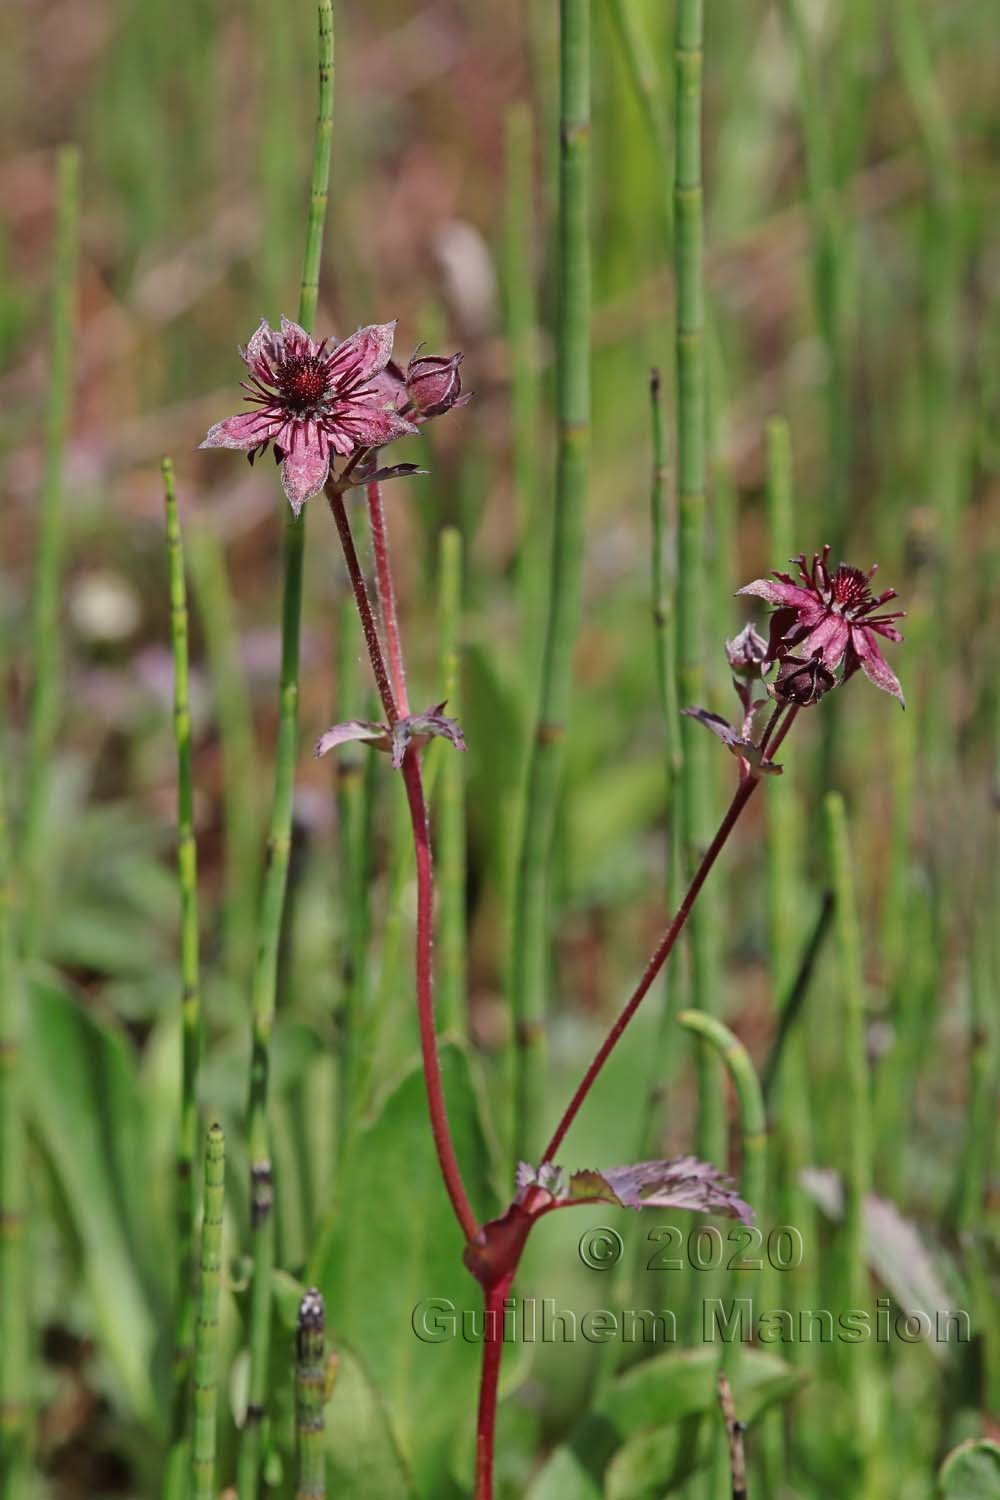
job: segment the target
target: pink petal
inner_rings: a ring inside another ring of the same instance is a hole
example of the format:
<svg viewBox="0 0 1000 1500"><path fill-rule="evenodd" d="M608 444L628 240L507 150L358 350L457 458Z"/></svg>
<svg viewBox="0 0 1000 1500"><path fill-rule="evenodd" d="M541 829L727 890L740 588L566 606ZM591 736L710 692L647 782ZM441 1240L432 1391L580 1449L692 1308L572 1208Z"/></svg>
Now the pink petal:
<svg viewBox="0 0 1000 1500"><path fill-rule="evenodd" d="M879 688L897 698L901 705L905 708L905 700L900 683L882 656L871 629L862 627L855 627L851 633L851 642L862 669L870 681Z"/></svg>
<svg viewBox="0 0 1000 1500"><path fill-rule="evenodd" d="M254 375L268 383L271 379L268 369L268 361L271 349L271 343L275 336L266 319L262 319L245 349L239 352Z"/></svg>
<svg viewBox="0 0 1000 1500"><path fill-rule="evenodd" d="M771 604L794 608L802 617L802 623L812 623L822 612L822 606L812 592L793 584L780 582L762 577L737 590L737 595L752 595L763 599Z"/></svg>
<svg viewBox="0 0 1000 1500"><path fill-rule="evenodd" d="M282 466L282 482L284 491L297 517L305 502L323 488L328 475L330 458L326 440L313 423L296 426L291 447L287 449Z"/></svg>
<svg viewBox="0 0 1000 1500"><path fill-rule="evenodd" d="M877 632L893 642L901 642L904 638L901 632L893 625L887 622L869 622L866 626L866 628Z"/></svg>
<svg viewBox="0 0 1000 1500"><path fill-rule="evenodd" d="M395 411L388 411L356 402L342 407L332 419L333 432L331 440L336 451L346 455L359 446L375 448L383 446L399 437L414 434L417 430L414 425Z"/></svg>
<svg viewBox="0 0 1000 1500"><path fill-rule="evenodd" d="M281 322L281 337L293 344L305 344L308 354L314 354L318 347L305 330L298 324L282 315Z"/></svg>
<svg viewBox="0 0 1000 1500"><path fill-rule="evenodd" d="M346 339L333 351L329 364L330 372L342 380L346 377L357 383L364 383L384 370L391 356L395 326L394 320L390 323L365 326Z"/></svg>
<svg viewBox="0 0 1000 1500"><path fill-rule="evenodd" d="M257 410L240 413L212 426L199 448L223 448L248 451L271 439L280 428L281 422Z"/></svg>
<svg viewBox="0 0 1000 1500"><path fill-rule="evenodd" d="M405 381L402 373L394 363L390 361L386 368L371 379L367 384L366 400L369 392L372 404L384 409L397 409L403 406L408 400Z"/></svg>
<svg viewBox="0 0 1000 1500"><path fill-rule="evenodd" d="M819 622L806 637L797 642L797 653L806 658L813 656L817 652L821 652L823 663L829 667L835 666L841 661L850 638L850 628L847 622L842 616L829 614Z"/></svg>

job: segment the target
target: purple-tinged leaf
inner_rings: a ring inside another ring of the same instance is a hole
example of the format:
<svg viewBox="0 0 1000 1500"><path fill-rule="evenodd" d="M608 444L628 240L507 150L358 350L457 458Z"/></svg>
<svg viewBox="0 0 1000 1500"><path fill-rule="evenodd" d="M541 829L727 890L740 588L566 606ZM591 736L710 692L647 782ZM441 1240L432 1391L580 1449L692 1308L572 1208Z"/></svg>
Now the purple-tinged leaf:
<svg viewBox="0 0 1000 1500"><path fill-rule="evenodd" d="M681 710L682 715L693 718L720 738L733 755L747 764L755 775L781 775L783 768L774 762L764 759L758 747L721 716L700 707L688 707ZM761 705L755 703L754 710Z"/></svg>
<svg viewBox="0 0 1000 1500"><path fill-rule="evenodd" d="M391 748L391 739L388 725L369 721L353 720L334 725L324 733L315 746L314 754L319 757L340 744L355 741L365 742L380 750L387 751Z"/></svg>
<svg viewBox="0 0 1000 1500"><path fill-rule="evenodd" d="M392 763L395 769L400 769L407 750L411 744L421 745L428 737L438 737L446 739L459 750L465 751L467 747L461 729L456 720L443 715L441 711L446 705L442 702L424 713L410 716L397 721L392 730Z"/></svg>
<svg viewBox="0 0 1000 1500"><path fill-rule="evenodd" d="M713 1165L691 1156L668 1160L655 1160L599 1171L585 1171L571 1174L569 1202L605 1201L636 1209L647 1207L687 1209L707 1213L719 1213L741 1219L745 1224L753 1221L753 1211L738 1195L728 1179Z"/></svg>

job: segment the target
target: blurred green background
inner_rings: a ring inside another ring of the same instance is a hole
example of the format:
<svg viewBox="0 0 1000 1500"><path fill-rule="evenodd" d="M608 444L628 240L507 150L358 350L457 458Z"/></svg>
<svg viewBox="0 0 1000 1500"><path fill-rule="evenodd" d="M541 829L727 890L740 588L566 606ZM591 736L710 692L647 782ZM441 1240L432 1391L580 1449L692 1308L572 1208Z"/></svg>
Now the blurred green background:
<svg viewBox="0 0 1000 1500"><path fill-rule="evenodd" d="M159 458L173 454L188 556L206 1040L201 1106L228 1126L223 1478L245 1383L246 1162L241 1143L249 1042L247 987L276 728L281 496L272 468L195 450L209 424L234 410L239 342L296 305L314 111L315 16L311 3L12 0L0 62L0 445L0 633L7 795L16 824L26 781L24 723L32 668L31 597L45 414L57 145L80 144L82 208L70 430L65 454L58 749L46 804L24 1061L30 1123L32 1387L37 1405L38 1495L151 1495L158 1491L165 1433L179 1032L170 634ZM855 1493L932 1497L940 1456L959 1439L991 1434L1000 1396L995 1229L997 769L1000 758L1000 269L996 11L984 0L769 4L707 5L705 153L711 487L705 577L707 707L731 711L722 641L744 622L734 589L776 565L766 510L766 422L777 413L790 424L794 469L793 550L835 544L901 594L907 642L890 650L909 712L859 681L803 718L785 752L786 776L758 796L715 876L721 1011L762 1065L790 975L774 959L803 949L827 885L823 793L845 794L862 928L874 1187L899 1210L870 1289L906 1309L942 1292L971 1315L971 1344L878 1347L867 1365L881 1454L861 1491L842 1469L856 1372L850 1350L782 1349L748 1377L784 1406L752 1429L753 1499ZM554 4L337 4L333 167L318 332L398 317L397 348L463 349L472 404L397 451L432 472L386 489L414 706L439 701L437 555L442 527L458 527L465 552L460 711L467 738L467 1050L447 1053L446 1080L483 1211L509 1195L507 935L525 750L534 707L553 465L551 410L558 19ZM332 529L319 505L309 521L296 831L275 1036L274 1145L278 1201L276 1392L267 1470L275 1493L292 1493L289 1354L299 1281L320 1275L341 1365L328 1412L332 1493L449 1495L469 1486L476 1349L416 1342L409 1310L426 1295L475 1306L425 1131L409 953L414 894L401 796L385 763L313 762L308 747L334 718L371 715L371 691ZM550 1120L604 1032L665 923L664 739L651 627L649 369L662 366L672 435L673 293L670 254L672 8L640 0L594 0L593 433L584 598L552 896ZM653 1410L622 1400L614 1371L638 1352L577 1345L508 1352L499 1473L509 1496L660 1496L683 1470L676 1453L650 1452L649 1431L702 1407L654 1390ZM761 1226L794 1221L806 1240L802 1305L834 1305L835 1220L795 1184L799 1165L844 1166L843 982L828 940L805 997L771 1139L776 1189ZM652 1084L664 1155L692 1149L696 1105L690 1041L650 1001L573 1131L567 1164L608 1165L633 1153ZM628 1253L615 1276L585 1269L576 1250L589 1210L539 1230L521 1274L522 1289L572 1307L684 1306L695 1271L633 1284L625 1272L652 1253L644 1220L619 1224ZM368 1127L337 1180L337 1050L351 984L371 1019ZM769 904L774 828L765 800L778 801L792 882ZM722 751L711 761L720 816L734 775Z"/></svg>

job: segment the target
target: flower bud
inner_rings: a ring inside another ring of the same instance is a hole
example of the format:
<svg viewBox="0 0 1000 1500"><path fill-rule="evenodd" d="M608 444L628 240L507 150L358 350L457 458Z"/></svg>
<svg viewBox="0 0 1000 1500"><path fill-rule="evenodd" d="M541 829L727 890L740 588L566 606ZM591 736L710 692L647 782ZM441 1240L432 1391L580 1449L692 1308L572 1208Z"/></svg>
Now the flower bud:
<svg viewBox="0 0 1000 1500"><path fill-rule="evenodd" d="M768 654L768 643L749 621L736 636L725 643L726 656L731 670L735 676L750 680L759 679Z"/></svg>
<svg viewBox="0 0 1000 1500"><path fill-rule="evenodd" d="M819 652L807 660L790 656L781 660L778 673L773 686L774 695L778 700L802 707L813 705L836 685L836 677L823 663Z"/></svg>
<svg viewBox="0 0 1000 1500"><path fill-rule="evenodd" d="M416 354L411 358L407 367L405 381L408 400L420 417L427 418L440 415L469 398L461 399L461 381L459 369L463 356L460 352L449 356L421 356Z"/></svg>

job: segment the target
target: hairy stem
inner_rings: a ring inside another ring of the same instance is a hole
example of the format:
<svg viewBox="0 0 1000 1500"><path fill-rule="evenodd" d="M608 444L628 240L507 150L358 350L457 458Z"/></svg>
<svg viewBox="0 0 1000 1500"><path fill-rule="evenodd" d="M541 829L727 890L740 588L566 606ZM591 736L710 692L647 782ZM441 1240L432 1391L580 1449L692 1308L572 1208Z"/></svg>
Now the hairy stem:
<svg viewBox="0 0 1000 1500"><path fill-rule="evenodd" d="M409 713L405 671L397 616L395 592L391 569L384 509L380 484L376 482L367 486L367 503L376 569L377 597L385 631L390 675L398 713L405 718Z"/></svg>
<svg viewBox="0 0 1000 1500"><path fill-rule="evenodd" d="M299 662L305 530L304 514L297 518L289 512L285 520L279 719L274 792L252 988L252 1048L247 1126L250 1161L251 1234L253 1267L250 1314L250 1368L247 1413L239 1452L237 1487L239 1500L256 1500L267 1393L271 1324L271 1280L274 1257L273 1187L268 1112L270 1045L276 996L278 963L290 854L298 728ZM305 250L299 305L299 323L309 332L316 309L330 165L333 93L333 31L332 0L320 0L318 11L319 51L319 94Z"/></svg>
<svg viewBox="0 0 1000 1500"><path fill-rule="evenodd" d="M423 1066L433 1138L444 1183L456 1217L468 1241L477 1233L478 1225L466 1193L454 1149L442 1085L435 1033L432 962L433 932L433 877L430 840L418 753L411 747L404 757L402 772L408 800L416 860L418 892L416 959L418 1015ZM390 724L395 722L398 715L373 612L342 497L332 480L326 487L327 497L339 534L363 632L383 706ZM395 648L402 660L397 621L393 613L391 630L395 635ZM388 636L391 626L385 621Z"/></svg>
<svg viewBox="0 0 1000 1500"><path fill-rule="evenodd" d="M477 1418L475 1500L493 1500L493 1478L496 1414L500 1371L503 1348L503 1305L513 1279L513 1272L502 1278L493 1286L484 1290L484 1323L479 1401Z"/></svg>

